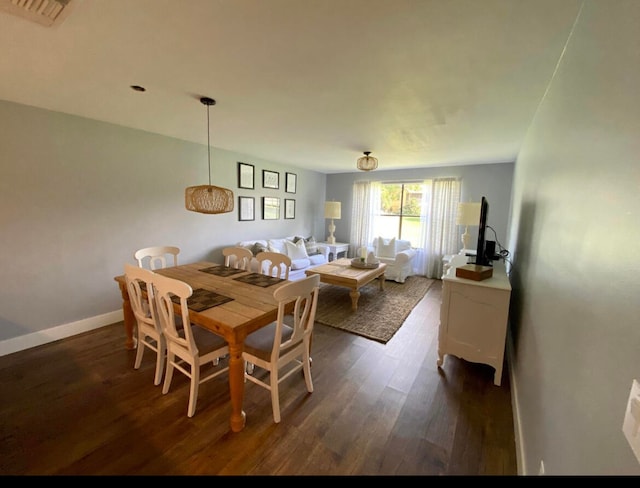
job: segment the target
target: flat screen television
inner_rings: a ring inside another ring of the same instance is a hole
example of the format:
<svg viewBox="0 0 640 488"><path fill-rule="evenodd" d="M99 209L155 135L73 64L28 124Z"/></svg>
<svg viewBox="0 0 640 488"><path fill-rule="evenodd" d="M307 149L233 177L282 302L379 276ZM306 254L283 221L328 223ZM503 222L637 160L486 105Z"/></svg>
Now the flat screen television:
<svg viewBox="0 0 640 488"><path fill-rule="evenodd" d="M488 255L486 237L489 206L487 199L483 196L481 200L480 218L479 223L476 257L475 265L492 266L493 256Z"/></svg>

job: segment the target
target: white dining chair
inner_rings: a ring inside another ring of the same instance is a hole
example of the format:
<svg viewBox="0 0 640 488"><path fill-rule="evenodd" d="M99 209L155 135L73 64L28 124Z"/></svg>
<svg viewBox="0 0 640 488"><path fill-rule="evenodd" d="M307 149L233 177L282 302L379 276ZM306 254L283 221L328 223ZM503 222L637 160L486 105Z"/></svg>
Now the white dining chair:
<svg viewBox="0 0 640 488"><path fill-rule="evenodd" d="M249 270L250 265L253 255L249 249L237 246L231 246L223 249L224 262L225 266L228 266L244 270Z"/></svg>
<svg viewBox="0 0 640 488"><path fill-rule="evenodd" d="M256 259L259 263L259 269L260 273L278 278L289 279L289 275L292 263L291 259L288 255L281 253L266 251L256 254Z"/></svg>
<svg viewBox="0 0 640 488"><path fill-rule="evenodd" d="M156 315L152 284L154 273L149 270L126 263L124 267L125 271L125 277L129 298L136 323L137 350L133 369L140 369L145 349L153 350L156 355L156 363L154 385L160 385L164 370L166 347L164 336Z"/></svg>
<svg viewBox="0 0 640 488"><path fill-rule="evenodd" d="M268 381L262 379L256 375L257 371L251 374L245 371L245 379L250 381L270 391L274 423L279 423L281 419L279 396L279 384L296 372L302 370L308 393L313 392L313 387L310 364L310 348L319 291L320 275L313 275L301 280L288 283L277 288L273 294L278 303L278 315L276 321L248 335L244 343L243 360L268 373ZM293 314L286 314L287 305L295 300Z"/></svg>
<svg viewBox="0 0 640 488"><path fill-rule="evenodd" d="M195 414L199 385L218 376L229 370L228 366L222 366L220 359L228 354L228 344L223 338L206 329L191 323L187 299L193 295L192 286L182 281L154 273L153 283L158 319L166 341L167 355L167 362L162 394L168 393L171 385L174 370L178 370L190 379L190 390L187 414L189 418ZM174 310L173 296L178 297L181 311L178 321ZM182 327L178 326L181 321Z"/></svg>
<svg viewBox="0 0 640 488"><path fill-rule="evenodd" d="M148 247L137 250L134 254L134 258L138 261L138 266L153 270L167 267L170 262L172 266L178 266L178 255L180 252L180 248L173 246L155 246L153 247Z"/></svg>

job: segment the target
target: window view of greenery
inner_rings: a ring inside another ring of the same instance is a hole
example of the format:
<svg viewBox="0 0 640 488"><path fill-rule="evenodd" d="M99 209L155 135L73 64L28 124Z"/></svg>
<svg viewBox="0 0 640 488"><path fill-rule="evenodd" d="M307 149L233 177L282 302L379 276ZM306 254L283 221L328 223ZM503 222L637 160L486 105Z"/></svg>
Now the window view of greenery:
<svg viewBox="0 0 640 488"><path fill-rule="evenodd" d="M392 184L382 184L380 213L374 218L374 235L389 238L393 237L410 241L413 247L419 246L421 238L421 224L420 220L423 189L422 183L394 183Z"/></svg>

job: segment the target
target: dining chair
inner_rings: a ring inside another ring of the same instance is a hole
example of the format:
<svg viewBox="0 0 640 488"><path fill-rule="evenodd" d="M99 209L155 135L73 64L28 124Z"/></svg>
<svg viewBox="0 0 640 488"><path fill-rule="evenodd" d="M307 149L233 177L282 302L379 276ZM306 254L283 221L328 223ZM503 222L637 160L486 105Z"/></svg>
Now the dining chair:
<svg viewBox="0 0 640 488"><path fill-rule="evenodd" d="M137 337L137 350L133 369L140 369L145 349L148 348L156 353L156 363L154 384L158 385L162 382L166 352L166 343L159 323L157 319L156 309L153 296L153 288L152 284L154 273L149 270L125 263L125 279L132 310L136 321Z"/></svg>
<svg viewBox="0 0 640 488"><path fill-rule="evenodd" d="M259 263L259 267L260 273L288 280L292 262L290 257L286 254L268 251L264 251L257 254L256 258Z"/></svg>
<svg viewBox="0 0 640 488"><path fill-rule="evenodd" d="M253 256L252 252L249 249L237 246L232 247L228 247L223 249L224 262L225 266L230 266L239 269L245 270L249 270L250 263Z"/></svg>
<svg viewBox="0 0 640 488"><path fill-rule="evenodd" d="M288 283L277 288L272 294L278 302L278 313L276 321L248 335L244 343L243 360L252 364L256 367L268 372L268 382L256 376L245 371L245 379L250 381L270 391L274 423L279 423L281 419L279 397L279 384L295 372L302 370L308 393L313 392L310 362L310 347L316 311L320 279L320 275L313 275L301 280ZM293 313L286 315L286 307L295 300Z"/></svg>
<svg viewBox="0 0 640 488"><path fill-rule="evenodd" d="M135 252L133 257L137 260L139 268L145 267L152 270L167 267L167 258L172 258L173 266L178 266L178 255L180 252L180 248L173 246L155 246L140 249Z"/></svg>
<svg viewBox="0 0 640 488"><path fill-rule="evenodd" d="M195 414L199 385L220 375L228 370L228 366L222 366L218 360L228 354L228 345L224 339L210 331L191 323L188 305L188 299L193 293L192 287L183 281L155 274L153 282L158 319L166 341L167 353L167 363L162 393L168 393L172 381L174 370L180 371L190 379L190 393L187 413L189 418ZM176 296L179 300L181 312L179 317L183 327L178 327L172 297Z"/></svg>

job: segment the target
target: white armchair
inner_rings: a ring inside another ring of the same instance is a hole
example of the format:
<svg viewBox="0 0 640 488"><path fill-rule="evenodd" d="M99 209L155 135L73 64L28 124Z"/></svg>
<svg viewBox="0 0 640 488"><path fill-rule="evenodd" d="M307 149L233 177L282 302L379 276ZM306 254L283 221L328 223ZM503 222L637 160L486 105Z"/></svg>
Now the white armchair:
<svg viewBox="0 0 640 488"><path fill-rule="evenodd" d="M411 247L410 241L392 238L388 239L382 237L378 237L373 240L372 245L368 247L368 251L373 251L374 255L379 261L388 264L385 273L385 279L389 280L393 280L399 283L404 283L407 277L413 275L413 260L416 254L416 250Z"/></svg>

